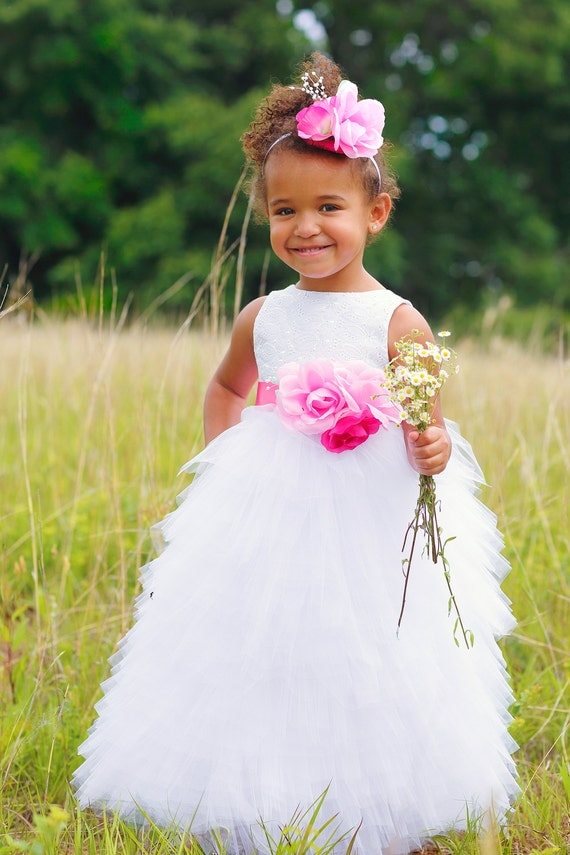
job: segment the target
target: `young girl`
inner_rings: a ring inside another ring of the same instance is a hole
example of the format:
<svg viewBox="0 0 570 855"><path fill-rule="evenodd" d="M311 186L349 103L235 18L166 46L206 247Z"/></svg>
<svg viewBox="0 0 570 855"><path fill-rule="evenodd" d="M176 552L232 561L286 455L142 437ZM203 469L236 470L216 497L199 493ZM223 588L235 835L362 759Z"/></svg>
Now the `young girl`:
<svg viewBox="0 0 570 855"><path fill-rule="evenodd" d="M511 696L497 639L513 624L499 582L507 570L493 516L473 495L480 474L466 442L443 419L439 403L425 433L398 424L378 381L382 367L396 355L395 341L414 330L433 341L427 321L405 300L383 287L362 265L365 246L387 223L398 188L382 156L383 107L376 101L362 100L332 62L316 54L297 85L273 88L244 138L257 205L268 216L272 249L295 273L294 285L248 304L236 321L229 349L208 387L205 403L206 449L184 468L197 474L180 507L161 524L167 548L146 569L135 624L122 642L91 733L79 750L85 758L74 779L80 805L116 811L127 820L179 825L203 841L221 834L232 853L267 849L261 823L276 838L298 807L307 808L327 790L320 819L336 814L341 831L358 828L356 850L365 855L407 852L447 829L465 829L469 818L504 817L516 790L508 727ZM437 475L441 527L450 540L446 548L456 596L475 642L471 650L454 642L443 570L419 553L414 560L402 627L396 632L402 594L402 540L417 500L418 473ZM368 405L341 418L342 407L359 396L368 388ZM247 396L257 380L257 406L246 407Z"/></svg>

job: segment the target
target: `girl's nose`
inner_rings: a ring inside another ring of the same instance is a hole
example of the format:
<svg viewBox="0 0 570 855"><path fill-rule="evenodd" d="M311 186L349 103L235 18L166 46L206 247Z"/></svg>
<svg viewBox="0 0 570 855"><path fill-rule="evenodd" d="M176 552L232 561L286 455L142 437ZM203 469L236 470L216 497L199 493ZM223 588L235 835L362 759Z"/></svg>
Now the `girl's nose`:
<svg viewBox="0 0 570 855"><path fill-rule="evenodd" d="M316 217L311 213L304 214L299 214L296 219L295 226L295 233L297 236L305 238L313 236L319 232L320 228Z"/></svg>

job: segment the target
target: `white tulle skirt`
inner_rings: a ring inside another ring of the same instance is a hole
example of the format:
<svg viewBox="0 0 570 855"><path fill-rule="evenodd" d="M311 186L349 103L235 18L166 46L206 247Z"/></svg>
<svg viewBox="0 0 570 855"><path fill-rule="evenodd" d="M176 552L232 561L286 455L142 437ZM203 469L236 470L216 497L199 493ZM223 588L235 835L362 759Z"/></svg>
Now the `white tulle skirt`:
<svg viewBox="0 0 570 855"><path fill-rule="evenodd" d="M284 428L270 407L247 408L240 424L221 435L184 468L197 474L177 509L160 526L165 546L160 556L146 567L134 625L122 641L97 709L98 717L80 751L85 759L73 779L80 805L115 811L129 821L151 820L187 828L200 837L220 828L233 852L265 849L260 819L276 836L298 807L306 808L329 787L321 817L337 814L342 830L359 827L358 853L405 852L441 831L465 828L466 820L492 811L501 820L517 790L511 753L515 747L507 732L511 697L504 661L495 640L512 628L512 616L499 584L507 569L493 515L474 495L480 475L467 444L452 427L454 451L446 472L436 478L444 537L455 537L447 546L453 585L465 624L476 636L473 649L455 646L443 570L419 555L412 566L407 604L399 636L395 633L403 590L401 542L416 502L419 478L407 462L400 428L384 429L355 450L331 454L315 440Z"/></svg>

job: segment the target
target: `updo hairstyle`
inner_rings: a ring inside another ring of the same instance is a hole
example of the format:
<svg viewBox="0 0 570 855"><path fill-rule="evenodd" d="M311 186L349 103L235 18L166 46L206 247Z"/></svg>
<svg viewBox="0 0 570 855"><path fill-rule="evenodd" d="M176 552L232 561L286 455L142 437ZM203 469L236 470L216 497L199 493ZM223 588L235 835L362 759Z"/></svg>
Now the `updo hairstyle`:
<svg viewBox="0 0 570 855"><path fill-rule="evenodd" d="M252 173L246 188L254 196L254 210L258 219L266 220L266 190L264 176L264 165L267 154L272 144L285 134L291 134L276 145L279 150L291 150L301 153L336 158L347 156L343 154L325 150L311 145L298 136L296 118L298 112L313 103L312 95L302 89L302 75L306 73L322 78L323 87L328 96L334 95L343 78L339 66L323 54L316 52L299 67L297 82L290 86L275 84L269 94L259 104L254 119L242 138L243 149ZM371 202L378 194L378 176L368 157L351 158L351 162L360 174L363 188ZM400 192L395 175L389 167L385 155L390 143L385 142L375 158L382 177L381 192L388 193L393 201L399 198Z"/></svg>

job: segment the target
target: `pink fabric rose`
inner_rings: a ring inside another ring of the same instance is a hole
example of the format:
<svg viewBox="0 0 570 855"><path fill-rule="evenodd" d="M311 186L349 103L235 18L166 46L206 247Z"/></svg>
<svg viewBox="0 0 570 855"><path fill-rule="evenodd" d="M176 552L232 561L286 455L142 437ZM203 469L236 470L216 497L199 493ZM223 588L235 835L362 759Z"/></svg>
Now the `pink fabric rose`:
<svg viewBox="0 0 570 855"><path fill-rule="evenodd" d="M399 410L390 397L383 385L385 378L384 372L361 361L353 361L343 364L337 364L336 374L339 385L343 391L347 410L354 413L359 413L368 408L373 416L386 428L390 422L399 422Z"/></svg>
<svg viewBox="0 0 570 855"><path fill-rule="evenodd" d="M337 453L353 449L366 441L370 435L377 433L381 424L368 408L358 413L350 413L339 418L333 427L321 434L321 444L329 451Z"/></svg>
<svg viewBox="0 0 570 855"><path fill-rule="evenodd" d="M358 91L355 84L346 80L341 82L335 95L316 102L300 111L296 117L298 135L309 142L326 149L341 152L350 158L365 157L374 157L383 143L382 133L385 120L384 106L378 101L371 99L358 100Z"/></svg>
<svg viewBox="0 0 570 855"><path fill-rule="evenodd" d="M289 427L309 435L320 435L323 446L331 451L338 452L355 448L380 429L400 420L400 412L382 385L385 379L384 372L361 361L338 363L323 359L303 364L289 363L281 368L278 375L279 383L276 398L276 407L281 420Z"/></svg>
<svg viewBox="0 0 570 855"><path fill-rule="evenodd" d="M333 129L334 107L332 98L326 98L307 107L298 112L296 116L298 133L301 138L311 141L319 142L328 141L327 149L334 150Z"/></svg>
<svg viewBox="0 0 570 855"><path fill-rule="evenodd" d="M277 410L283 422L293 428L307 434L319 434L333 425L337 416L345 406L344 392L339 384L333 363L326 360L315 360L317 361L302 364L290 363L281 368L278 375L279 387L277 398Z"/></svg>

